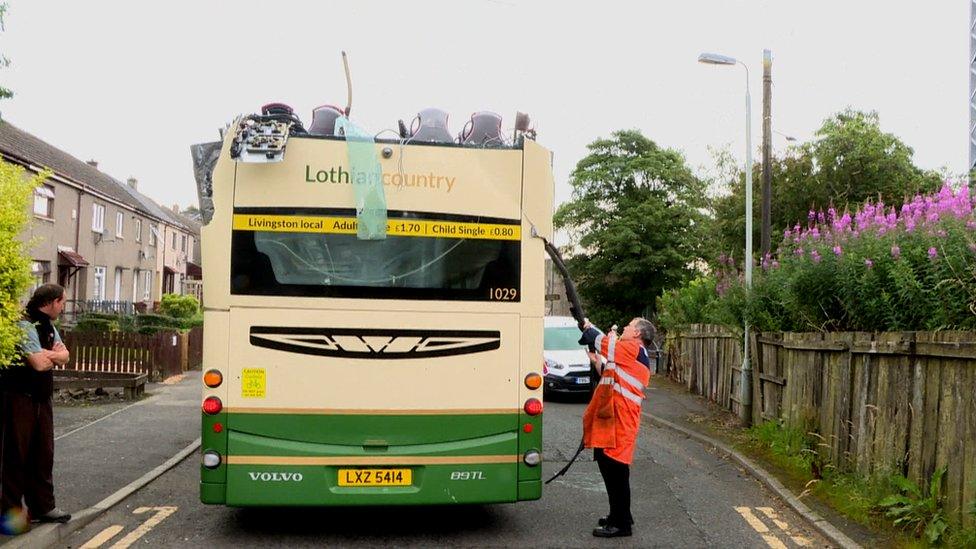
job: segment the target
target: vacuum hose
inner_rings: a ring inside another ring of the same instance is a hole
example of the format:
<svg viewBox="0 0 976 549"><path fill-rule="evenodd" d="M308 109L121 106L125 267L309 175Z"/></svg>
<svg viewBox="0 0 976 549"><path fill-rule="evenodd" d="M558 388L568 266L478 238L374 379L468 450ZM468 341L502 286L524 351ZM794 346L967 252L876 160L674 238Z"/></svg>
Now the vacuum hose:
<svg viewBox="0 0 976 549"><path fill-rule="evenodd" d="M585 314L574 284L571 278L568 270L557 249L546 239L542 238L546 252L552 260L555 267L559 271L563 278L567 299L571 302L570 310L571 314L578 324L580 331L583 331L585 323ZM584 440L581 438L580 444L574 455L562 469L556 473L549 479L544 482L548 484L568 471L584 449Z"/></svg>

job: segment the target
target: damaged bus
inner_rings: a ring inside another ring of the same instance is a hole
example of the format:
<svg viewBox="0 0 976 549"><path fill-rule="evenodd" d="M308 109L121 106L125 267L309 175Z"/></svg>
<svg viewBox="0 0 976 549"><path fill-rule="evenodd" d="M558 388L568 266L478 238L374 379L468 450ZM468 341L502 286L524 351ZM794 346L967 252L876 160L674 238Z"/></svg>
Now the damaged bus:
<svg viewBox="0 0 976 549"><path fill-rule="evenodd" d="M456 139L427 110L395 140L375 140L353 126L342 109L318 108L307 131L289 108L275 103L229 126L222 141L193 147L204 225L202 229L204 332L200 498L204 503L234 506L301 505L325 506L488 503L538 499L541 495L544 242L552 233L553 182L550 153L525 129L502 139L500 119L489 118L488 131L475 118Z"/></svg>

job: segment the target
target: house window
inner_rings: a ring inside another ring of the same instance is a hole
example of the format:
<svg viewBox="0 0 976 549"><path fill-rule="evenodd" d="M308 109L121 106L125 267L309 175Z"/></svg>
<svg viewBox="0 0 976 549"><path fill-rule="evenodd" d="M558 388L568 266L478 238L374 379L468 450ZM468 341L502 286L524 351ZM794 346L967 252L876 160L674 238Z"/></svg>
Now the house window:
<svg viewBox="0 0 976 549"><path fill-rule="evenodd" d="M152 271L147 270L142 272L144 279L144 286L143 301L149 301L151 292L152 282Z"/></svg>
<svg viewBox="0 0 976 549"><path fill-rule="evenodd" d="M159 237L158 229L156 225L150 225L149 244L152 246L156 246L158 241Z"/></svg>
<svg viewBox="0 0 976 549"><path fill-rule="evenodd" d="M102 233L104 232L104 228L105 206L93 202L92 229L93 232Z"/></svg>
<svg viewBox="0 0 976 549"><path fill-rule="evenodd" d="M31 270L32 272L33 281L31 289L31 293L38 287L49 282L50 282L51 264L49 261L33 261Z"/></svg>
<svg viewBox="0 0 976 549"><path fill-rule="evenodd" d="M124 271L122 267L116 267L115 271L114 290L114 300L117 302L122 301L122 283L123 275Z"/></svg>
<svg viewBox="0 0 976 549"><path fill-rule="evenodd" d="M186 252L187 248L187 236L182 234L181 239L181 250L182 252Z"/></svg>
<svg viewBox="0 0 976 549"><path fill-rule="evenodd" d="M39 185L34 192L34 202L33 211L36 215L49 218L53 218L53 203L55 196L53 187L48 185Z"/></svg>
<svg viewBox="0 0 976 549"><path fill-rule="evenodd" d="M172 234L172 242L171 249L175 251L177 248L177 235L174 231Z"/></svg>
<svg viewBox="0 0 976 549"><path fill-rule="evenodd" d="M142 242L141 236L142 224L142 219L135 219L135 242Z"/></svg>
<svg viewBox="0 0 976 549"><path fill-rule="evenodd" d="M123 236L124 212L118 211L116 217L116 237L120 238L124 237Z"/></svg>
<svg viewBox="0 0 976 549"><path fill-rule="evenodd" d="M132 297L133 303L139 299L138 292L138 285L140 274L139 269L133 269Z"/></svg>
<svg viewBox="0 0 976 549"><path fill-rule="evenodd" d="M94 284L93 299L97 301L101 301L105 299L105 282L106 268L103 266L96 266L94 269Z"/></svg>

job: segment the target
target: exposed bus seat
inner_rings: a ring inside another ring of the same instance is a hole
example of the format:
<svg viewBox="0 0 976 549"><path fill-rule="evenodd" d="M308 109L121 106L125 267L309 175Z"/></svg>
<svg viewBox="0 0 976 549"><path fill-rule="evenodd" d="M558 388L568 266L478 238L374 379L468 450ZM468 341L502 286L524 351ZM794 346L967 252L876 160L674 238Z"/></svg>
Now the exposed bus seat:
<svg viewBox="0 0 976 549"><path fill-rule="evenodd" d="M335 136L335 126L336 120L344 114L339 108L331 105L323 105L313 110L312 116L312 121L307 131L310 135L325 136Z"/></svg>
<svg viewBox="0 0 976 549"><path fill-rule="evenodd" d="M472 114L471 119L467 122L458 139L462 144L473 145L500 145L504 144L501 135L502 117L495 113L487 111L483 111Z"/></svg>
<svg viewBox="0 0 976 549"><path fill-rule="evenodd" d="M408 141L415 142L454 143L454 138L448 128L448 113L439 109L433 108L429 108L421 110L414 119L411 125L411 135Z"/></svg>

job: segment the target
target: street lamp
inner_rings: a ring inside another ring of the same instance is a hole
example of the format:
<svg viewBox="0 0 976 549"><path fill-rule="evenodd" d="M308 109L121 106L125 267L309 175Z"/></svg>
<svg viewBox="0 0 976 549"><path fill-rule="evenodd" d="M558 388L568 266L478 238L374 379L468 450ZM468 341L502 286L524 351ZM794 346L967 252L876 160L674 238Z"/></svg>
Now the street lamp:
<svg viewBox="0 0 976 549"><path fill-rule="evenodd" d="M745 233L745 282L748 291L752 289L753 227L752 151L751 146L751 98L749 88L749 71L747 66L742 62L734 58L714 53L702 53L697 60L701 63L715 65L740 65L745 69L746 75L745 101L746 133L745 199L746 228ZM749 421L749 412L751 408L751 366L749 358L749 326L747 320L744 325L744 340L743 359L740 383L740 418L744 423Z"/></svg>

